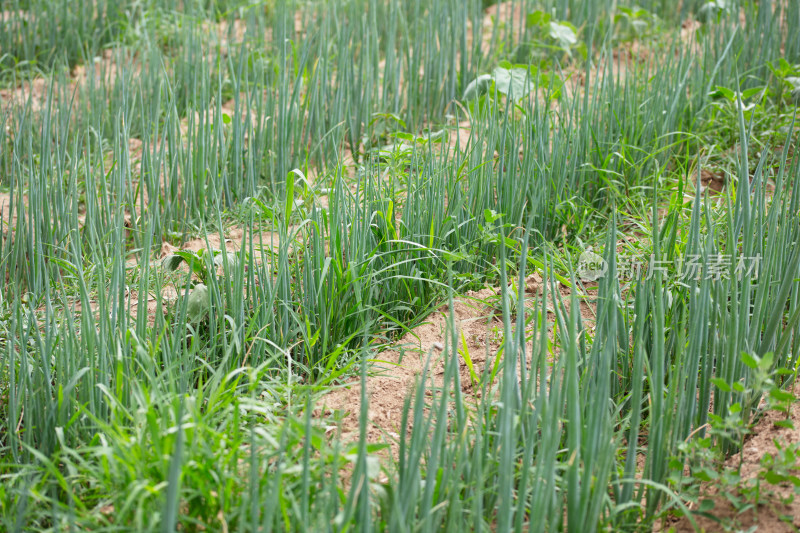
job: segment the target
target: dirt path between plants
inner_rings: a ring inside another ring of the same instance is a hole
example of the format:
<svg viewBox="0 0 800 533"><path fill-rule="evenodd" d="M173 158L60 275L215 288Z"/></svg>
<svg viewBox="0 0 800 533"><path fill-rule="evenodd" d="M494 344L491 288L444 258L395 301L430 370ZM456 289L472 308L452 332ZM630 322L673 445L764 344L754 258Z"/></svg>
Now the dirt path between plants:
<svg viewBox="0 0 800 533"><path fill-rule="evenodd" d="M428 390L442 386L444 378L444 349L448 335L449 308L444 304L429 316L426 321L396 342L387 350L378 354L372 363L367 380L368 420L367 441L372 444L389 444L389 451L381 455L383 459L398 457L400 432L412 429L401 427L404 403L407 396L412 393L423 373L429 357ZM493 364L503 342L503 328L499 289L485 288L479 291L471 291L454 301L454 322L457 329L460 383L466 402L475 405L480 399L481 389L473 386L471 375L463 354L466 346L476 375L480 377L488 364ZM359 437L359 416L361 401L360 379L355 378L342 387L334 389L317 402L323 416L332 416L338 411L342 414L341 438L344 443L356 442ZM595 306L592 299L597 297L594 288L580 303L580 312L586 328L593 328L595 320ZM542 278L536 273L526 279L527 304L535 305L535 297L540 297ZM533 349L533 324L526 333L526 354L529 359ZM548 328L552 340L554 318L552 300L548 298ZM569 298L571 289L559 285L561 299Z"/></svg>

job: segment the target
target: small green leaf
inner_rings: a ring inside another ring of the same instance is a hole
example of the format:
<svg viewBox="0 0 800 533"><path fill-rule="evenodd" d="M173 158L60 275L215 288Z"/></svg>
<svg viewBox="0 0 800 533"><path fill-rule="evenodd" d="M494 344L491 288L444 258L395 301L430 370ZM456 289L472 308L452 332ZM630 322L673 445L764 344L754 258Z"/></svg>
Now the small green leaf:
<svg viewBox="0 0 800 533"><path fill-rule="evenodd" d="M692 473L693 477L701 481L708 482L717 479L718 477L717 473L712 470L705 468L700 468Z"/></svg>
<svg viewBox="0 0 800 533"><path fill-rule="evenodd" d="M526 22L529 27L542 27L548 23L549 23L551 19L551 15L547 13L542 10L537 10L532 13L528 14L526 18Z"/></svg>
<svg viewBox="0 0 800 533"><path fill-rule="evenodd" d="M222 115L222 121L224 125L230 124L232 120L230 116L228 114L224 113Z"/></svg>
<svg viewBox="0 0 800 533"><path fill-rule="evenodd" d="M407 128L406 123L400 117L393 113L382 113L378 112L373 114L374 119L370 123L372 126L379 118L387 119L391 120L395 122L401 127L405 130Z"/></svg>
<svg viewBox="0 0 800 533"><path fill-rule="evenodd" d="M756 95L763 92L765 90L764 87L752 87L754 88L747 89L742 92L742 98L747 99L751 98Z"/></svg>
<svg viewBox="0 0 800 533"><path fill-rule="evenodd" d="M412 143L416 142L416 137L413 135L409 133L405 132L397 132L392 135L397 139L398 139Z"/></svg>
<svg viewBox="0 0 800 533"><path fill-rule="evenodd" d="M749 354L745 352L741 353L742 360L748 367L754 370L758 368L759 364L759 360L758 356Z"/></svg>
<svg viewBox="0 0 800 533"><path fill-rule="evenodd" d="M459 351L467 366L473 384L477 384L479 380L474 368L467 341L463 331L461 333L462 346L462 350Z"/></svg>
<svg viewBox="0 0 800 533"><path fill-rule="evenodd" d="M484 217L487 225L491 225L495 222L502 217L502 214L498 214L495 210L485 209L484 212Z"/></svg>
<svg viewBox="0 0 800 533"><path fill-rule="evenodd" d="M207 272L205 264L202 258L203 254L203 250L202 249L197 252L186 251L182 250L176 251L172 254L164 259L162 264L169 270L176 270L182 262L186 262L192 272L203 280Z"/></svg>
<svg viewBox="0 0 800 533"><path fill-rule="evenodd" d="M704 499L699 502L698 511L701 512L709 512L715 508L715 502L711 499Z"/></svg>
<svg viewBox="0 0 800 533"><path fill-rule="evenodd" d="M716 86L714 91L709 94L710 97L715 98L724 98L730 101L735 100L736 94L731 90L725 87L721 86Z"/></svg>
<svg viewBox="0 0 800 533"><path fill-rule="evenodd" d="M778 485L786 481L786 477L775 472L770 470L764 473L764 479L769 483L773 485Z"/></svg>
<svg viewBox="0 0 800 533"><path fill-rule="evenodd" d="M791 402L795 399L794 395L788 392L776 387L770 390L770 396L774 399L780 402Z"/></svg>
<svg viewBox="0 0 800 533"><path fill-rule="evenodd" d="M712 384L713 384L719 389L725 392L731 392L731 388L729 384L724 380L720 378L711 378L710 380Z"/></svg>

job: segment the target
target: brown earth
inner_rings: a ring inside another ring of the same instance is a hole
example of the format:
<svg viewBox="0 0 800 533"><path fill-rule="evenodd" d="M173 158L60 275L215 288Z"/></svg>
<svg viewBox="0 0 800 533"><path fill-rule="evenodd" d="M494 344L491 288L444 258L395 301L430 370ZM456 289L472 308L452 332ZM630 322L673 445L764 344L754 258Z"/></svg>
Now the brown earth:
<svg viewBox="0 0 800 533"><path fill-rule="evenodd" d="M367 381L368 417L367 442L374 444L390 444L390 457L398 458L400 432L411 429L401 427L404 402L421 378L427 362L429 368L427 379L429 392L442 386L444 378L445 352L448 336L449 307L445 304L429 316L427 320L374 358ZM480 387L474 387L472 375L463 354L468 353L475 373L480 380L488 364L494 364L495 358L503 343L503 328L498 289L485 288L479 291L472 291L455 300L453 320L457 329L460 383L466 404L475 405L480 399ZM342 442L358 441L361 390L360 379L355 379L328 393L318 402L323 415L342 414ZM591 299L597 295L593 288L588 294L580 298L580 313L587 328L592 328L595 321L594 304ZM526 293L531 305L535 305L534 297L540 295L542 279L540 275L534 274L526 279ZM548 302L548 327L552 340L556 340L553 330L553 305L551 297ZM534 332L528 328L526 353L529 358L533 352ZM572 290L559 285L561 299L568 298Z"/></svg>

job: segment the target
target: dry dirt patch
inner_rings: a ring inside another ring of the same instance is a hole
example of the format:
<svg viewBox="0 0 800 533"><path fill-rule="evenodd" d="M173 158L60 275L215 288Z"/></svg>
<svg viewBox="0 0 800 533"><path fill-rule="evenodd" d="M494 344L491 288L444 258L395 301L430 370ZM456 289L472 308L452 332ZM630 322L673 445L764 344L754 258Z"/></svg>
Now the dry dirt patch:
<svg viewBox="0 0 800 533"><path fill-rule="evenodd" d="M367 389L369 426L367 440L372 443L389 441L392 445L392 453L396 456L404 402L406 397L423 373L428 357L430 357L429 376L434 386L442 384L444 363L442 352L446 339L448 314L446 308L439 308L422 324L406 335L390 349L378 355L371 368L372 375L367 379ZM500 345L500 338L496 337L493 330L499 323L484 302L495 294L491 288L475 292L471 292L454 303L456 326L468 341L473 362L481 367L485 364L487 351L496 352ZM361 387L357 380L342 388L334 390L323 398L321 405L332 411L343 410L342 440L350 442L358 439Z"/></svg>
<svg viewBox="0 0 800 533"><path fill-rule="evenodd" d="M57 109L60 105L59 101L65 94L68 106L74 93L88 88L91 80L98 86L103 85L109 87L119 80L123 70L137 76L141 70L141 64L139 59L123 52L117 52L111 49L105 49L101 55L90 59L88 64L82 64L74 67L66 77L66 87L60 87L57 82L59 76L55 73L50 77L38 77L20 80L19 85L13 88L0 89L0 111L10 109L24 109L30 102L30 109L34 114L43 113L50 97L50 89L52 84L52 110Z"/></svg>
<svg viewBox="0 0 800 533"><path fill-rule="evenodd" d="M445 361L443 349L448 337L449 308L446 304L430 315L427 320L397 342L389 350L379 353L373 362L367 379L368 417L367 442L372 443L385 443L390 445L391 457L398 458L400 431L408 432L411 427L402 427L403 404L421 378L427 362L429 389L443 386ZM499 289L485 288L479 291L471 291L454 301L454 322L457 330L460 382L465 401L474 405L480 400L480 387L473 387L469 369L463 355L466 348L474 367L474 371L479 377L492 364L503 343L503 324L498 302ZM343 412L341 437L344 442L353 442L359 439L359 420L361 389L359 380L355 379L344 386L326 394L319 403L325 415L338 411ZM526 291L531 306L541 291L541 277L535 274L526 279ZM580 303L580 312L587 327L591 327L595 320L594 305L582 299ZM527 336L526 355L529 359L533 352L532 321ZM553 306L551 299L548 303L548 325L552 339ZM559 290L562 299L568 298L571 290L562 286Z"/></svg>
<svg viewBox="0 0 800 533"><path fill-rule="evenodd" d="M36 78L29 81L23 81L17 88L4 89L0 89L0 111L4 111L10 108L24 108L26 104L30 101L30 108L34 113L38 113L44 108L47 103L48 93L50 85L49 79L41 78ZM54 96L56 92L54 88Z"/></svg>

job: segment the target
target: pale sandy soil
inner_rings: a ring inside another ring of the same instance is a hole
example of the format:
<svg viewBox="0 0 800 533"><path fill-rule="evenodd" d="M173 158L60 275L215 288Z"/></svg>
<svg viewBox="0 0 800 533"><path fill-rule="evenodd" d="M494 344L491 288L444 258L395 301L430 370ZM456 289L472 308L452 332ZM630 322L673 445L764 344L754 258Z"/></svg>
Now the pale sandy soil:
<svg viewBox="0 0 800 533"><path fill-rule="evenodd" d="M368 417L369 423L367 442L389 444L391 457L397 457L400 433L411 429L401 427L404 402L421 378L427 363L429 392L443 385L445 358L444 348L448 338L448 323L450 311L447 305L443 305L422 323L385 350L375 354L367 380ZM480 377L488 364L493 365L504 339L501 310L498 303L499 289L486 288L479 291L467 293L454 301L454 322L457 330L460 382L466 403L474 406L480 399L480 388L474 386L464 355L468 352L475 374ZM354 442L358 439L361 392L360 380L356 378L343 386L332 390L317 403L323 414L331 415L338 411L343 414L342 439L346 442ZM591 290L587 298L580 301L580 310L585 327L592 328L595 320L594 301L597 291ZM533 305L534 297L541 295L541 276L533 274L525 281L528 304ZM553 340L553 307L551 299L548 308L548 329ZM525 333L528 340L526 352L528 359L533 351L533 329ZM559 285L562 300L569 298L570 289Z"/></svg>

